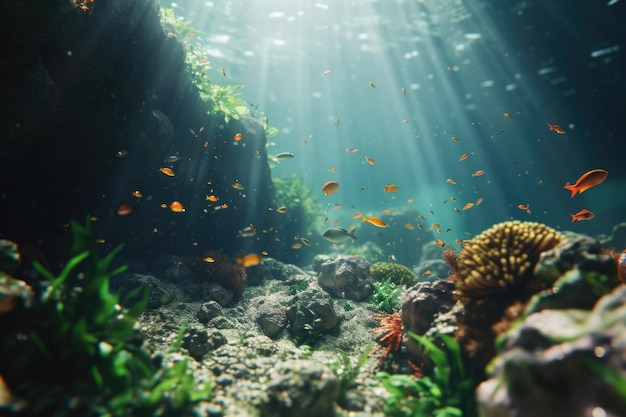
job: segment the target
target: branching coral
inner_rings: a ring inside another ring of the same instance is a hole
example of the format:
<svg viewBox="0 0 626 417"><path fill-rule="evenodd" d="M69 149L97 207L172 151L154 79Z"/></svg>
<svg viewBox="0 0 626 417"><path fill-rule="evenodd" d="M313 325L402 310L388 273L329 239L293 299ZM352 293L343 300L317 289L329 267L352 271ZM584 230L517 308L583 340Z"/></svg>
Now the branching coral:
<svg viewBox="0 0 626 417"><path fill-rule="evenodd" d="M494 341L496 337L506 331L523 310L523 307L532 295L550 286L552 282L545 282L534 276L533 269L542 252L552 249L564 239L561 234L540 223L511 221L498 224L489 229L467 242L459 257L456 271L458 278L455 294L464 306L464 314L460 316L457 337L467 352L474 360L477 369L482 369L494 354Z"/></svg>

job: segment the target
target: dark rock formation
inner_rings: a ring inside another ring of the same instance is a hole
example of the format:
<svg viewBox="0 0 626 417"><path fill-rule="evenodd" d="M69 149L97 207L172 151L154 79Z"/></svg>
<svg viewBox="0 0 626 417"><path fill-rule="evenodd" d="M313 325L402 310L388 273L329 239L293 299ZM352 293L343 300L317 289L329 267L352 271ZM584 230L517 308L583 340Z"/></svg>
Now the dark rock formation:
<svg viewBox="0 0 626 417"><path fill-rule="evenodd" d="M319 285L335 297L340 298L345 298L357 301L362 301L372 293L373 287L369 264L363 257L358 256L356 257L339 257L333 260L328 261L322 264L318 280Z"/></svg>
<svg viewBox="0 0 626 417"><path fill-rule="evenodd" d="M146 260L159 254L184 250L220 248L229 254L246 251L247 241L237 238L237 230L253 222L258 228L271 228L273 219L267 208L272 206L273 191L265 147L264 128L255 120L246 116L226 122L223 114L213 111L200 97L186 69L181 38L167 35L161 26L158 1L100 0L90 4L87 13L65 0L30 2L2 2L0 13L5 42L0 64L3 71L0 110L0 171L3 181L1 201L3 212L0 233L20 244L35 246L52 260L65 260L70 239L66 224L72 217L80 221L89 215L99 218L93 224L94 234L112 246L123 241L127 255ZM184 214L158 208L175 200L181 202L186 209ZM133 204L133 213L116 217L115 210L121 203ZM246 146L233 146L233 136L242 132ZM175 176L170 178L157 171L164 166L173 168ZM208 204L204 197L210 193L219 196L219 204ZM236 181L245 186L245 192L231 188ZM173 163L163 162L171 154L180 159ZM133 190L140 190L144 198L133 198ZM273 236L268 239L267 250L272 249Z"/></svg>

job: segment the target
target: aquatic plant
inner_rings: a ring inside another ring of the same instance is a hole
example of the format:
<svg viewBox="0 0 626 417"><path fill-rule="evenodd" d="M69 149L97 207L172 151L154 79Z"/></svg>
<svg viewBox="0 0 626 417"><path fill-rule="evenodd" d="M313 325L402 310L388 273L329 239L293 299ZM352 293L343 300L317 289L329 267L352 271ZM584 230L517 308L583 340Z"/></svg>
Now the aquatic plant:
<svg viewBox="0 0 626 417"><path fill-rule="evenodd" d="M370 270L371 274L375 281L379 281L390 280L393 284L411 286L416 282L416 278L412 271L404 265L392 262L377 262L370 266Z"/></svg>
<svg viewBox="0 0 626 417"><path fill-rule="evenodd" d="M370 348L366 347L364 351L358 357L356 362L353 366L349 357L346 353L341 352L340 360L329 364L329 367L338 379L340 388L339 403L345 400L345 395L348 390L356 385L356 379L360 373L361 369L365 364L370 352Z"/></svg>
<svg viewBox="0 0 626 417"><path fill-rule="evenodd" d="M370 354L374 354L381 349L383 350L379 357L379 363L382 363L389 354L393 352L397 352L402 347L403 329L403 325L401 317L398 313L388 314L383 312L379 312L373 317L379 321L379 325L372 330L375 333L378 346L371 350Z"/></svg>
<svg viewBox="0 0 626 417"><path fill-rule="evenodd" d="M284 226L289 225L288 230L283 230L282 233L290 238L296 235L304 236L306 232L311 231L315 229L322 211L322 206L313 196L313 189L305 185L302 176L299 171L287 177L274 179L274 200L277 207L284 207L288 210L281 216L286 216Z"/></svg>
<svg viewBox="0 0 626 417"><path fill-rule="evenodd" d="M381 281L373 281L374 291L368 301L372 304L374 310L390 314L396 312L400 306L400 298L404 290L404 287L391 281L391 277Z"/></svg>
<svg viewBox="0 0 626 417"><path fill-rule="evenodd" d="M109 278L122 272L125 266L110 270L112 262L121 246L99 260L94 247L94 239L88 224L84 228L72 220L71 224L73 235L72 257L57 277L36 261L34 267L46 280L44 289L29 308L16 314L1 316L0 336L3 341L0 347L0 372L12 394L20 400L19 407L12 408L15 414L23 413L32 416L123 416L184 415L190 413L194 403L211 395L212 386L208 382L202 387L197 386L187 358L169 366L154 359L143 345L143 340L136 326L136 320L147 302L147 291L139 303L127 308L120 307L119 295L109 292Z"/></svg>
<svg viewBox="0 0 626 417"><path fill-rule="evenodd" d="M408 331L409 336L415 339L424 349L428 358L434 365L430 374L417 378L409 375L378 373L377 378L391 395L388 399L384 409L386 415L392 417L421 417L425 416L448 417L471 417L476 415L476 408L474 398L474 381L466 371L462 359L460 345L452 338L445 335L438 335L438 339L445 345L445 350L437 346L426 337Z"/></svg>

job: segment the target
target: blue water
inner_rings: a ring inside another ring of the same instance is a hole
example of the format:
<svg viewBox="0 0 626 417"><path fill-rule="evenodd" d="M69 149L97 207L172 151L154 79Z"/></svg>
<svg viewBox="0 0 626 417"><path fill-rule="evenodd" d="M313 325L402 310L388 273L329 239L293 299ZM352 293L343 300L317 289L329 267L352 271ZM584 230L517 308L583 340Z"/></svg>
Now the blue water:
<svg viewBox="0 0 626 417"><path fill-rule="evenodd" d="M450 245L501 221L512 219L537 221L559 229L594 234L609 233L613 225L625 220L626 200L620 118L623 112L625 31L621 28L626 2L583 1L579 2L507 2L499 6L493 2L441 0L405 1L265 1L252 3L243 1L176 2L176 13L202 32L192 41L206 53L212 67L208 75L216 84L241 84L240 96L281 132L269 140L268 155L291 151L296 156L275 166L271 175L284 178L299 172L322 206L318 234L335 222L344 227L375 228L351 217L356 212L388 219L398 210L412 208L425 219L415 218L412 227L419 224ZM582 174L597 167L610 171L607 181L573 198L563 185L575 182ZM594 211L594 219L571 223L571 215L583 209ZM335 195L324 195L320 187L331 179L341 184ZM376 230L382 241L392 241L395 232L391 228ZM561 125L565 135L548 130L548 123ZM382 190L389 183L400 188L392 194ZM474 207L462 210L467 203L474 203ZM480 169L484 175L471 175Z"/></svg>

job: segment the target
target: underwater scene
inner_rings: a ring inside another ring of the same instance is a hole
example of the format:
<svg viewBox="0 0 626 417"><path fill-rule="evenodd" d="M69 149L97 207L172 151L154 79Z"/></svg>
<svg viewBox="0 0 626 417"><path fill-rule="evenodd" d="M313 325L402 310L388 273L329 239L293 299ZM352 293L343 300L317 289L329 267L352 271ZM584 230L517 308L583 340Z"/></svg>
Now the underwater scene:
<svg viewBox="0 0 626 417"><path fill-rule="evenodd" d="M0 21L5 33L0 124L0 416L425 417L626 417L626 168L621 127L626 107L626 0L537 1L437 0L36 0L1 3Z"/></svg>

